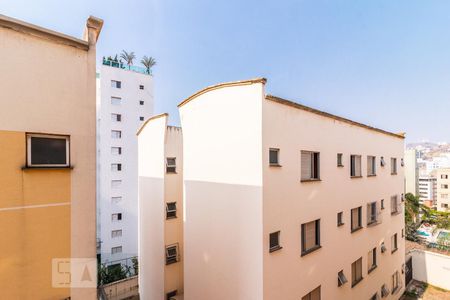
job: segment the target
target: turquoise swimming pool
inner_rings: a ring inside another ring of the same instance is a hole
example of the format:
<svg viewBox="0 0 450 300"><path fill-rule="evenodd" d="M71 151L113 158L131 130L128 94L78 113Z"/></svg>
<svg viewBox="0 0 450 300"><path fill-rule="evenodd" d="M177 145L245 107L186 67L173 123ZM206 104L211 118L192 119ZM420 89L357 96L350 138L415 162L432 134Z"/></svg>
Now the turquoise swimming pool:
<svg viewBox="0 0 450 300"><path fill-rule="evenodd" d="M450 234L449 232L441 231L438 235L438 237L436 238L441 239L450 238Z"/></svg>
<svg viewBox="0 0 450 300"><path fill-rule="evenodd" d="M419 235L426 236L430 236L430 234L426 232L421 230L417 230L417 232Z"/></svg>

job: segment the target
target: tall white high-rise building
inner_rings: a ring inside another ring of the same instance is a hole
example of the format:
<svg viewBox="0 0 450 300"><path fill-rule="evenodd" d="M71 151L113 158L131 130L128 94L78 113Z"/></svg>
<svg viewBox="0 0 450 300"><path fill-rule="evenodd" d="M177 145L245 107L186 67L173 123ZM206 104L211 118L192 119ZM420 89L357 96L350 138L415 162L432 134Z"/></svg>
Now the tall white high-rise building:
<svg viewBox="0 0 450 300"><path fill-rule="evenodd" d="M153 114L153 79L151 75L146 69L134 66L130 67L104 59L97 76L97 171L97 236L98 242L97 251L101 256L101 262L112 262L138 255L138 199L137 184L138 180L137 161L137 131L144 121Z"/></svg>

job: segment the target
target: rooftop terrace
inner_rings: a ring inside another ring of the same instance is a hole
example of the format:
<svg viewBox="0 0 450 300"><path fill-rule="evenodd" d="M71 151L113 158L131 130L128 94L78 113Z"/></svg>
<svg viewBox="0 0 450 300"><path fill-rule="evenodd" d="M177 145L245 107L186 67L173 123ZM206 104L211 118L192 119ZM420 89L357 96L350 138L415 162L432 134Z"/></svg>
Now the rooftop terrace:
<svg viewBox="0 0 450 300"><path fill-rule="evenodd" d="M117 68L143 74L146 75L150 75L151 77L152 73L151 70L149 70L143 67L128 65L122 62L113 60L105 59L104 58L102 63L103 65Z"/></svg>

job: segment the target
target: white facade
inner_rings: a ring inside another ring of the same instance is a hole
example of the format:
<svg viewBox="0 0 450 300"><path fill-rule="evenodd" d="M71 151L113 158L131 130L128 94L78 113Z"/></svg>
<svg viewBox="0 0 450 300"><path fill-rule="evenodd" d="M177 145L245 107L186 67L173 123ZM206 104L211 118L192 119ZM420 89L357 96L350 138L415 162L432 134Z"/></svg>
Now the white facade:
<svg viewBox="0 0 450 300"><path fill-rule="evenodd" d="M140 261L139 268L139 291L141 299L158 300L164 300L176 295L181 296L183 291L183 177L182 133L180 127L167 126L167 114L151 117L138 132L139 160L139 257Z"/></svg>
<svg viewBox="0 0 450 300"><path fill-rule="evenodd" d="M431 176L423 176L419 177L419 194L420 198L419 199L420 203L424 203L424 201L432 201L434 207L436 203L437 187L437 178L434 176L429 175Z"/></svg>
<svg viewBox="0 0 450 300"><path fill-rule="evenodd" d="M379 299L384 286L389 291L383 299L398 299L404 290L402 268L405 261L403 204L404 172L400 162L404 154L404 140L402 135L391 133L322 112L285 100L265 94L265 79L257 79L221 84L203 89L179 104L183 136L183 165L185 215L184 220L184 300L221 299L283 300L314 299ZM338 286L338 275L342 271L348 282ZM279 158L274 164L271 160L274 150ZM353 168L361 170L360 174L351 175ZM304 180L304 174L312 177ZM342 223L336 222L342 215ZM360 161L353 160L357 155Z"/></svg>
<svg viewBox="0 0 450 300"><path fill-rule="evenodd" d="M101 65L97 81L97 118L98 122L97 135L97 227L98 251L101 255L102 262L110 262L138 255L138 196L137 141L136 132L146 119L152 115L154 106L153 93L153 80L151 75L138 72L136 67L130 70L105 65Z"/></svg>

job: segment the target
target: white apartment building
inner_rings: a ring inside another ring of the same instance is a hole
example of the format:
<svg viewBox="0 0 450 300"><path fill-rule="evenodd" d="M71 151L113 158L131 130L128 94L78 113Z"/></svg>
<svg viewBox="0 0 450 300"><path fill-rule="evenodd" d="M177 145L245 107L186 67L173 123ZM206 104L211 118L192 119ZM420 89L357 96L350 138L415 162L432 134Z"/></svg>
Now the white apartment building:
<svg viewBox="0 0 450 300"><path fill-rule="evenodd" d="M182 132L180 127L167 126L167 113L149 118L138 132L139 158L139 265L139 291L141 299L157 300L176 299L182 299L183 289L183 176Z"/></svg>
<svg viewBox="0 0 450 300"><path fill-rule="evenodd" d="M450 168L445 168L447 169L438 169L436 175L437 179L437 183L436 208L439 211L450 211L450 200L449 196L450 192L449 186L450 188Z"/></svg>
<svg viewBox="0 0 450 300"><path fill-rule="evenodd" d="M404 157L405 187L405 192L410 193L414 195L419 195L419 167L417 161L418 151L414 149L409 149L405 151Z"/></svg>
<svg viewBox="0 0 450 300"><path fill-rule="evenodd" d="M265 93L265 78L220 84L203 89L179 104L183 134L184 224L184 300L220 299L232 300L388 299L399 299L404 289L404 264L405 260L403 207L404 171L400 163L404 153L404 137L269 95Z"/></svg>
<svg viewBox="0 0 450 300"><path fill-rule="evenodd" d="M146 119L152 115L154 102L153 95L153 77L143 69L136 67L129 68L110 61L103 61L97 76L97 116L98 120L97 137L97 181L98 185L97 196L97 229L98 251L101 255L101 262L112 262L138 255L138 194L137 143L136 132Z"/></svg>
<svg viewBox="0 0 450 300"><path fill-rule="evenodd" d="M427 203L431 207L435 207L437 198L436 199L437 193L437 179L435 175L436 174L432 174L428 176L420 176L419 179L419 197L420 195L419 202L422 204Z"/></svg>

